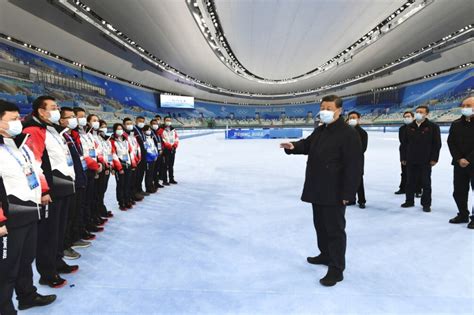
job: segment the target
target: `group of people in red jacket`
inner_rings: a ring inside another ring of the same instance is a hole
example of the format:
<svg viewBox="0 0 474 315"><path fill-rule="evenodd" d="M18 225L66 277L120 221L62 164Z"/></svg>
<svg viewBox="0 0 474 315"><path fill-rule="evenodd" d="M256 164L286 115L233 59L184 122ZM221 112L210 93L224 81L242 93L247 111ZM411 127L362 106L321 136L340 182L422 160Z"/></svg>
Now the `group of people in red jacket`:
<svg viewBox="0 0 474 315"><path fill-rule="evenodd" d="M79 259L81 255L75 249L89 247L97 232L103 232L105 224L114 214L106 208L104 200L110 176L114 176L116 180L116 196L119 209L123 211L130 209L138 202L162 188L177 183L174 178L174 162L179 140L176 130L172 127L172 117L165 117L163 124L159 114L145 125L145 118L140 116L134 119L125 118L122 123L114 123L111 135L106 122L82 108L59 107L54 98L49 96L40 96L33 103L32 113L21 122L18 107L14 104L0 100L0 198L0 241L0 315L17 314L11 298L15 289L20 310L46 305L55 301L56 295L40 295L33 283L32 264L34 260L40 277L39 284L57 288L63 287L67 282L61 275L77 272L80 266L67 264L65 260Z"/></svg>

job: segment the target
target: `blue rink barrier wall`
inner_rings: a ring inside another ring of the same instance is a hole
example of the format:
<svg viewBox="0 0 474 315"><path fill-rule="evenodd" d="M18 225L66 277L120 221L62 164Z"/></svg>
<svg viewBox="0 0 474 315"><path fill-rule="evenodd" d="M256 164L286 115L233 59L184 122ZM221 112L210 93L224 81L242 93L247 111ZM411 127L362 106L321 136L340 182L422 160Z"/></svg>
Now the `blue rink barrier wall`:
<svg viewBox="0 0 474 315"><path fill-rule="evenodd" d="M225 135L225 139L267 139L290 138L302 138L303 134L303 129L299 128L256 128L254 129L230 129L226 130Z"/></svg>

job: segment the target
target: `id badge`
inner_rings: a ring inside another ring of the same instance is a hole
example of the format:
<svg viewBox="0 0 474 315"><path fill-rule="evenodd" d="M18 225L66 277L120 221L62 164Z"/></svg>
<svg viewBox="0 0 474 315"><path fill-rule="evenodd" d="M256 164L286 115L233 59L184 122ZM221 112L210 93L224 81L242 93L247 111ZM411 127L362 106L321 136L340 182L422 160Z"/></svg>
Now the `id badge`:
<svg viewBox="0 0 474 315"><path fill-rule="evenodd" d="M90 149L89 151L89 155L90 157L95 159L96 157L96 150L94 149Z"/></svg>
<svg viewBox="0 0 474 315"><path fill-rule="evenodd" d="M73 166L73 160L71 154L68 152L66 156L67 161L67 165L69 166Z"/></svg>
<svg viewBox="0 0 474 315"><path fill-rule="evenodd" d="M111 163L113 162L113 156L114 155L110 154L108 156L108 162Z"/></svg>
<svg viewBox="0 0 474 315"><path fill-rule="evenodd" d="M35 189L35 188L39 187L39 183L35 174L33 171L31 171L26 174L25 174L27 178L28 184L31 190Z"/></svg>
<svg viewBox="0 0 474 315"><path fill-rule="evenodd" d="M129 160L129 159L128 155L123 155L122 159L124 162L128 162Z"/></svg>
<svg viewBox="0 0 474 315"><path fill-rule="evenodd" d="M81 162L83 170L86 171L88 168L86 160L82 157L81 158Z"/></svg>

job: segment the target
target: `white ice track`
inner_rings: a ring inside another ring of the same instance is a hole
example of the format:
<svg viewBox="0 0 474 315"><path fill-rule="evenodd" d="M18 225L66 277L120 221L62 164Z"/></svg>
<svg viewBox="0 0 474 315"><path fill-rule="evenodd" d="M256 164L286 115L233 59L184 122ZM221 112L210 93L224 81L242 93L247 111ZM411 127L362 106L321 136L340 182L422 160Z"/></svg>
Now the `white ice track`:
<svg viewBox="0 0 474 315"><path fill-rule="evenodd" d="M399 183L398 143L396 134L369 133L369 147L366 157L366 173L367 209L347 208L348 251L345 281L332 288L321 287L317 281L326 273L326 267L307 265L305 256L317 254L310 204L300 202L306 157L287 156L278 148L279 140L225 140L222 133L183 140L177 156L176 175L179 185L161 190L128 212L117 211L114 195L115 181L111 180L107 198L107 206L116 214L90 248L81 250L80 271L74 275L66 276L71 286L56 290L39 286L40 293L58 293L58 301L50 306L23 312L29 314L322 314L474 314L474 233L462 225L451 225L446 221L457 213L452 198L452 169L444 135L440 164L433 169L433 212L428 214L421 211L420 207L405 209L399 207L404 198L393 194Z"/></svg>

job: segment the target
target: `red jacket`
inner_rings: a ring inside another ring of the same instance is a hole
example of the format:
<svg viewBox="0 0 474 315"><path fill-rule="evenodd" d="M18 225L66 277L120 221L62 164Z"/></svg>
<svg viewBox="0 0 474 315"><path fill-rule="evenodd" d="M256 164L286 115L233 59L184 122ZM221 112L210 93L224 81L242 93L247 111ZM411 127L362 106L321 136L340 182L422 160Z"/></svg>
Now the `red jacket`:
<svg viewBox="0 0 474 315"><path fill-rule="evenodd" d="M166 127L162 127L158 130L158 134L161 138L163 147L169 150L175 149L178 147L179 143L179 138L175 128L171 127L168 131Z"/></svg>
<svg viewBox="0 0 474 315"><path fill-rule="evenodd" d="M82 151L85 162L86 160L87 168L90 170L95 172L99 170L99 166L97 162L92 158L88 156L85 156L83 152ZM76 130L72 130L71 133L73 139L77 146L81 148L83 147L80 139L80 135L78 131Z"/></svg>
<svg viewBox="0 0 474 315"><path fill-rule="evenodd" d="M0 205L0 227L5 225L5 223L7 219L4 214L1 203Z"/></svg>

